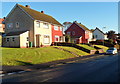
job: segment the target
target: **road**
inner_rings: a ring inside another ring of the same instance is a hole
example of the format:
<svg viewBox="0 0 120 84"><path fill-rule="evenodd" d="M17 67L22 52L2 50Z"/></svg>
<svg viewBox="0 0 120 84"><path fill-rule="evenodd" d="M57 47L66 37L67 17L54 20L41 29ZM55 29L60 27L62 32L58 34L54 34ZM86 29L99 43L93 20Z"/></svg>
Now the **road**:
<svg viewBox="0 0 120 84"><path fill-rule="evenodd" d="M36 70L28 72L15 74L9 75L7 75L3 76L3 83L6 82L118 82L119 77L118 76L119 72L117 71L119 70L118 67L119 57L118 57L120 54L116 54L118 55L112 55L106 56L106 55L99 58L94 59L85 61L81 61L79 60L75 62L62 65L52 67L47 69L41 70Z"/></svg>

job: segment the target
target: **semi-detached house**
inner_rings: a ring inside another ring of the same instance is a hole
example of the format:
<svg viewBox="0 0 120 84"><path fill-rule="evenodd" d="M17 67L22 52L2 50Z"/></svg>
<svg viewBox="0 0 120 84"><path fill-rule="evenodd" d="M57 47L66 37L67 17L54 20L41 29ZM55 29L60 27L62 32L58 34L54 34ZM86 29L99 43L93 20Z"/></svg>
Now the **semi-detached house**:
<svg viewBox="0 0 120 84"><path fill-rule="evenodd" d="M78 21L74 21L70 27L67 27L69 28L65 31L65 35L66 34L70 36L70 42L73 42L78 44L81 43L89 43L89 41L92 41L92 33L87 27L82 24L77 22Z"/></svg>
<svg viewBox="0 0 120 84"><path fill-rule="evenodd" d="M6 36L4 37L3 38L3 46L6 47L18 47L25 48L31 46L28 44L32 44L33 47L40 47L41 45L45 46L49 46L53 43L51 42L62 42L64 41L64 37L62 31L63 31L62 27L63 27L58 21L51 16L48 15L43 12L45 11L41 11L41 12L31 9L29 5L23 6L18 4L17 3L8 15L5 20L5 32Z"/></svg>

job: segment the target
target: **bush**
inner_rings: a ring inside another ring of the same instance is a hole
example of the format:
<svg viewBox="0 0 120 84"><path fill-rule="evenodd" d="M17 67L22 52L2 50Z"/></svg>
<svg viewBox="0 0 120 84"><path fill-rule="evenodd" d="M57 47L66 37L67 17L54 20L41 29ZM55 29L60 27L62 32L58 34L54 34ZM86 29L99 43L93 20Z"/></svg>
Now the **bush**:
<svg viewBox="0 0 120 84"><path fill-rule="evenodd" d="M90 41L92 42L88 42L93 45L94 44L95 46L96 42L97 41Z"/></svg>
<svg viewBox="0 0 120 84"><path fill-rule="evenodd" d="M70 40L70 35L65 35L65 42L67 42L67 44Z"/></svg>

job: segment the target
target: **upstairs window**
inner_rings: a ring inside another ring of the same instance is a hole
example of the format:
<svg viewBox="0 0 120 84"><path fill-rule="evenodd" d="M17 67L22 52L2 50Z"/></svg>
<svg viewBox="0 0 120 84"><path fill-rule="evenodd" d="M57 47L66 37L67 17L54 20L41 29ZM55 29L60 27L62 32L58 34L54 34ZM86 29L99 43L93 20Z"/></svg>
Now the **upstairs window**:
<svg viewBox="0 0 120 84"><path fill-rule="evenodd" d="M16 28L19 28L19 22L16 22Z"/></svg>
<svg viewBox="0 0 120 84"><path fill-rule="evenodd" d="M98 38L97 34L95 37Z"/></svg>
<svg viewBox="0 0 120 84"><path fill-rule="evenodd" d="M29 37L27 37L27 41L29 41Z"/></svg>
<svg viewBox="0 0 120 84"><path fill-rule="evenodd" d="M43 23L43 27L47 29L49 28L49 24L47 23Z"/></svg>
<svg viewBox="0 0 120 84"><path fill-rule="evenodd" d="M37 27L40 28L40 22L37 21L36 24Z"/></svg>
<svg viewBox="0 0 120 84"><path fill-rule="evenodd" d="M72 35L75 35L75 31L74 32L73 30Z"/></svg>
<svg viewBox="0 0 120 84"><path fill-rule="evenodd" d="M58 26L54 26L54 30L58 30Z"/></svg>
<svg viewBox="0 0 120 84"><path fill-rule="evenodd" d="M13 23L8 23L7 26L8 29L13 27Z"/></svg>
<svg viewBox="0 0 120 84"><path fill-rule="evenodd" d="M62 31L62 27L60 27L60 31Z"/></svg>
<svg viewBox="0 0 120 84"><path fill-rule="evenodd" d="M0 28L2 28L2 24L0 24Z"/></svg>
<svg viewBox="0 0 120 84"><path fill-rule="evenodd" d="M89 34L89 31L85 31L86 34Z"/></svg>
<svg viewBox="0 0 120 84"><path fill-rule="evenodd" d="M68 35L70 35L70 32L67 32Z"/></svg>

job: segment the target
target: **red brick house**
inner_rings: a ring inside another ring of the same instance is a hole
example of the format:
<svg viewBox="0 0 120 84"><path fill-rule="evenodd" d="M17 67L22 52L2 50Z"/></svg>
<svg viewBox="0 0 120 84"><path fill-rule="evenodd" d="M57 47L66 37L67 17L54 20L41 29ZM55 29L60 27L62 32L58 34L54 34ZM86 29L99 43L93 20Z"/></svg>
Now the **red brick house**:
<svg viewBox="0 0 120 84"><path fill-rule="evenodd" d="M78 44L79 43L89 43L89 38L91 37L90 34L91 33L89 29L82 24L77 22L78 21L74 21L72 25L65 31L65 34L70 35L71 39L70 38L70 42L73 42Z"/></svg>
<svg viewBox="0 0 120 84"><path fill-rule="evenodd" d="M4 19L2 18L0 18L0 32L3 33L5 29L5 25L3 23Z"/></svg>
<svg viewBox="0 0 120 84"><path fill-rule="evenodd" d="M54 25L52 25L52 42L64 42L63 29L62 27Z"/></svg>

